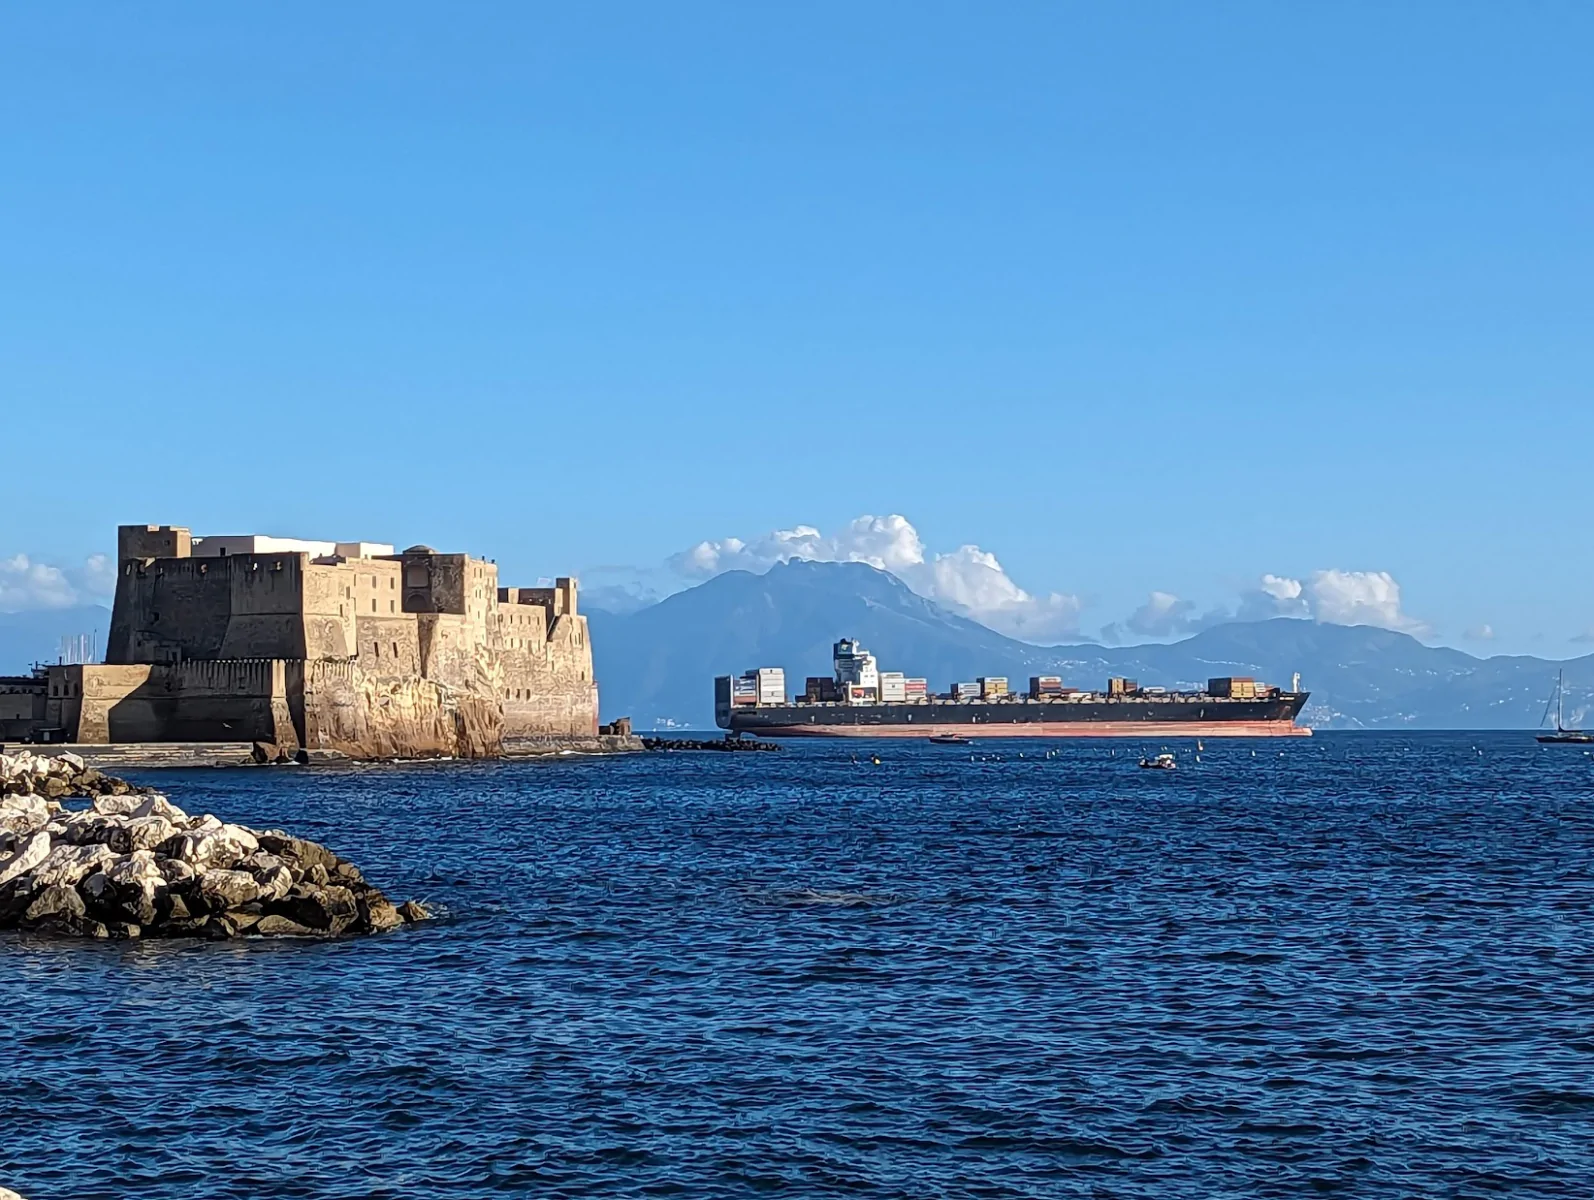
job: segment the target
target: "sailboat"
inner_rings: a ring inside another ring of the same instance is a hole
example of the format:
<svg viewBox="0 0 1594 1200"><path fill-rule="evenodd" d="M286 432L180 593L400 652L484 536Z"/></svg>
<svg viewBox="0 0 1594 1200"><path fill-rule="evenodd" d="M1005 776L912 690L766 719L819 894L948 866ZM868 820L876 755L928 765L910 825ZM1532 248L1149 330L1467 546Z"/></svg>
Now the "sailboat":
<svg viewBox="0 0 1594 1200"><path fill-rule="evenodd" d="M1557 682L1554 694L1551 700L1556 709L1556 732L1536 735L1536 740L1541 743L1594 744L1594 733L1578 729L1569 729L1564 726L1563 713L1564 672L1558 672ZM1549 704L1547 704L1544 717L1548 716ZM1545 719L1541 716L1541 726Z"/></svg>

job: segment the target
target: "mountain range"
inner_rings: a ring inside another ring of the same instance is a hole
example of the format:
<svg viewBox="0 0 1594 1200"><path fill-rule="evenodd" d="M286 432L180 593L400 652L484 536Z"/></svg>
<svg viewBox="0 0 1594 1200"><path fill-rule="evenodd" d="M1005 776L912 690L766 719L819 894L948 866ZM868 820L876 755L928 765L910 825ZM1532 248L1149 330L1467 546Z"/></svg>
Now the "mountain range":
<svg viewBox="0 0 1594 1200"><path fill-rule="evenodd" d="M896 577L864 564L791 561L759 575L734 570L632 613L588 611L604 719L629 714L640 730L667 726L713 728L712 677L762 666L782 666L792 693L807 675L830 675L832 643L841 636L856 637L888 669L928 677L933 691L980 676L1005 675L1019 688L1034 674L1059 674L1069 686L1099 689L1115 674L1170 688L1200 687L1212 676L1248 675L1287 687L1296 671L1312 695L1302 720L1323 729L1489 729L1537 727L1559 670L1566 672L1566 718L1572 724L1594 704L1594 655L1560 663L1525 656L1475 657L1456 649L1427 646L1409 635L1368 626L1342 626L1288 618L1218 625L1177 643L1114 647L1093 644L1037 646L1006 637L915 594Z"/></svg>
<svg viewBox="0 0 1594 1200"><path fill-rule="evenodd" d="M60 655L62 638L86 634L95 635L98 648L103 652L110 623L110 610L97 604L11 613L0 612L0 675L26 674L34 663L55 663Z"/></svg>
<svg viewBox="0 0 1594 1200"><path fill-rule="evenodd" d="M798 691L805 676L830 674L832 642L843 636L858 638L886 668L928 677L934 690L984 675L1005 675L1020 689L1032 674L1059 674L1070 687L1101 688L1110 675L1130 676L1149 686L1194 687L1217 675L1247 675L1285 686L1297 670L1312 696L1302 720L1322 729L1537 728L1559 669L1566 672L1566 721L1578 725L1594 707L1594 655L1559 663L1521 655L1478 658L1455 649L1427 646L1409 635L1367 626L1344 626L1287 618L1214 626L1178 643L1115 647L1092 644L1038 646L1008 638L919 596L894 576L864 564L792 561L759 575L735 570L633 612L621 614L588 607L604 720L629 714L640 730L664 726L713 729L712 677L762 666L784 666L790 691ZM100 605L0 615L0 674L24 673L33 662L55 662L63 636L95 632L103 649L111 613Z"/></svg>

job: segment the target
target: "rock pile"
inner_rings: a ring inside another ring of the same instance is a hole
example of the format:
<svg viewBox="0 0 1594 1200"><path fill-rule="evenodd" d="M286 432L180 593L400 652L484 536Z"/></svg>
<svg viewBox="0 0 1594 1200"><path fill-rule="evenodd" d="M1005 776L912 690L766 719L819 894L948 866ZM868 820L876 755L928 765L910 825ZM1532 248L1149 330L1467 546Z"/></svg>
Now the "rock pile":
<svg viewBox="0 0 1594 1200"><path fill-rule="evenodd" d="M769 752L778 751L782 748L778 743L763 741L727 734L723 739L703 740L672 737L642 737L641 742L646 751L724 751Z"/></svg>
<svg viewBox="0 0 1594 1200"><path fill-rule="evenodd" d="M149 937L328 936L386 931L427 917L424 907L412 901L397 907L365 880L358 869L323 846L276 830L254 831L207 814L193 818L157 793L99 773L71 753L49 758L26 753L0 756L0 929L23 928L81 937ZM69 810L63 800L87 796L91 802L85 809Z"/></svg>

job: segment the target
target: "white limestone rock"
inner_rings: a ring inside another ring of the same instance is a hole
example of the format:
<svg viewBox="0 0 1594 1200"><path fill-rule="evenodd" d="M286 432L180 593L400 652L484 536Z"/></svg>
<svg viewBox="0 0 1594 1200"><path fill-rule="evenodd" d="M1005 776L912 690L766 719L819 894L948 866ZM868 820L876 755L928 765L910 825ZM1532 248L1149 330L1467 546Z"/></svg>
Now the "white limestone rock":
<svg viewBox="0 0 1594 1200"><path fill-rule="evenodd" d="M157 859L158 868L168 887L178 887L196 878L197 872L192 865L179 859L167 857Z"/></svg>
<svg viewBox="0 0 1594 1200"><path fill-rule="evenodd" d="M8 857L0 861L0 887L12 880L32 871L46 860L52 849L52 839L48 833L40 832L31 835L19 844Z"/></svg>
<svg viewBox="0 0 1594 1200"><path fill-rule="evenodd" d="M60 822L59 840L78 845L97 844L106 844L115 832L125 824L125 818L119 815L109 815L90 809L66 815Z"/></svg>
<svg viewBox="0 0 1594 1200"><path fill-rule="evenodd" d="M121 885L139 885L166 886L166 880L155 854L149 849L140 849L117 859L107 867L106 873L112 882Z"/></svg>
<svg viewBox="0 0 1594 1200"><path fill-rule="evenodd" d="M86 908L83 899L74 887L66 884L52 884L37 891L21 918L24 923L34 923L53 917L69 920L83 920L86 916Z"/></svg>
<svg viewBox="0 0 1594 1200"><path fill-rule="evenodd" d="M184 811L169 802L165 796L158 793L141 798L142 802L131 812L133 817L161 816L176 826L186 827L190 819Z"/></svg>
<svg viewBox="0 0 1594 1200"><path fill-rule="evenodd" d="M100 814L114 816L124 816L133 814L146 798L135 794L115 795L106 794L95 797L92 802L93 811Z"/></svg>
<svg viewBox="0 0 1594 1200"><path fill-rule="evenodd" d="M63 776L48 760L25 753L0 756L0 773L10 780L0 806L0 925L74 937L206 936L334 936L357 932L377 932L427 918L426 910L412 901L396 908L355 868L324 846L277 831L258 832L205 813L193 818L158 794L128 793L125 781ZM73 788L124 792L97 797L85 811L65 811L51 799ZM31 782L51 770L42 796Z"/></svg>
<svg viewBox="0 0 1594 1200"><path fill-rule="evenodd" d="M199 890L214 911L234 908L254 902L260 897L260 887L252 875L245 871L218 868L204 871L199 877Z"/></svg>
<svg viewBox="0 0 1594 1200"><path fill-rule="evenodd" d="M48 804L41 796L29 795L11 795L0 797L0 836L7 832L18 835L33 833L43 827L49 820Z"/></svg>
<svg viewBox="0 0 1594 1200"><path fill-rule="evenodd" d="M131 817L113 831L106 843L122 854L137 851L152 851L177 832L173 823L161 815Z"/></svg>
<svg viewBox="0 0 1594 1200"><path fill-rule="evenodd" d="M29 874L36 889L62 884L74 886L92 872L114 861L117 856L103 844L65 845L53 846L45 857Z"/></svg>
<svg viewBox="0 0 1594 1200"><path fill-rule="evenodd" d="M20 794L0 796L0 814L15 814L35 816L42 821L47 818L50 802L43 797L29 793L25 795Z"/></svg>
<svg viewBox="0 0 1594 1200"><path fill-rule="evenodd" d="M220 834L243 848L239 857L244 857L259 850L259 843L254 834L245 827L234 824L223 824Z"/></svg>
<svg viewBox="0 0 1594 1200"><path fill-rule="evenodd" d="M249 832L237 826L221 826L218 821L216 829L191 830L168 839L163 845L168 855L202 870L210 868L230 868L257 848L258 844Z"/></svg>
<svg viewBox="0 0 1594 1200"><path fill-rule="evenodd" d="M293 889L294 881L291 870L287 866L280 865L253 875L260 889L260 900L268 902L282 899Z"/></svg>

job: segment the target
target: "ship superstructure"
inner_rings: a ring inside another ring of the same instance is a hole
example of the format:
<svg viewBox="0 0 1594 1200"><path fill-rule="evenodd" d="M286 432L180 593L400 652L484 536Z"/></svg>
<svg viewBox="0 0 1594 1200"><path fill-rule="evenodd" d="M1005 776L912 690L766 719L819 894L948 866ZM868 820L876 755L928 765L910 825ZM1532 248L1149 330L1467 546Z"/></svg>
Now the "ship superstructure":
<svg viewBox="0 0 1594 1200"><path fill-rule="evenodd" d="M985 737L1033 737L1308 736L1312 730L1295 722L1310 693L1300 691L1298 674L1288 691L1248 677L1214 677L1202 691L1169 690L1121 677L1110 678L1104 692L1067 687L1057 675L1032 675L1024 692L1014 692L1006 677L990 676L952 683L945 692L930 692L927 678L880 670L878 661L854 639L844 638L834 644L832 677L807 677L801 696L786 696L783 668L765 668L716 679L716 722L723 730L764 736Z"/></svg>

